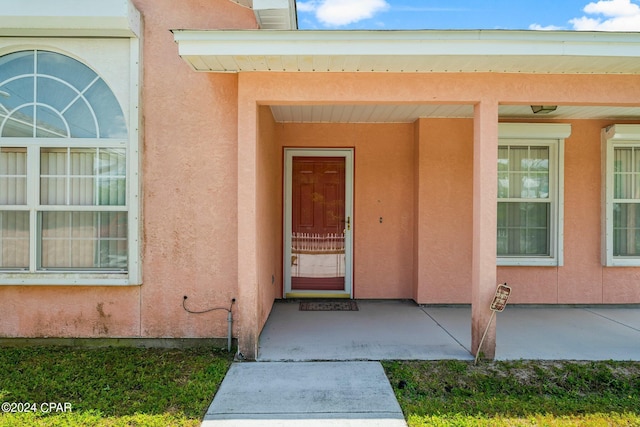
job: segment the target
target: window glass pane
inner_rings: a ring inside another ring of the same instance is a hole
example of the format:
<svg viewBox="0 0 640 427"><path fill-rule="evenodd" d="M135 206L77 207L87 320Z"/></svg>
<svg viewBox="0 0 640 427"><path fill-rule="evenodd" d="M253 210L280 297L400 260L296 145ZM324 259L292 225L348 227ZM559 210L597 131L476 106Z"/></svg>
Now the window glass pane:
<svg viewBox="0 0 640 427"><path fill-rule="evenodd" d="M532 172L540 172L548 173L549 169L549 147L531 147L529 151L528 166L528 170Z"/></svg>
<svg viewBox="0 0 640 427"><path fill-rule="evenodd" d="M33 122L34 110L32 106L27 106L13 112L5 122L2 129L1 137L33 137Z"/></svg>
<svg viewBox="0 0 640 427"><path fill-rule="evenodd" d="M549 147L500 146L498 154L498 198L549 198Z"/></svg>
<svg viewBox="0 0 640 427"><path fill-rule="evenodd" d="M41 203L48 205L95 205L95 178L94 173L96 149L82 149L78 148L68 149L42 149L41 150Z"/></svg>
<svg viewBox="0 0 640 427"><path fill-rule="evenodd" d="M25 205L27 202L27 152L26 148L18 148L0 147L0 205Z"/></svg>
<svg viewBox="0 0 640 427"><path fill-rule="evenodd" d="M46 205L63 205L67 204L68 197L67 184L68 156L68 150L64 148L42 148L40 158L40 194L41 204Z"/></svg>
<svg viewBox="0 0 640 427"><path fill-rule="evenodd" d="M47 107L39 106L36 109L37 120L36 133L36 137L41 138L55 137L56 138L63 138L69 136L65 121L57 112Z"/></svg>
<svg viewBox="0 0 640 427"><path fill-rule="evenodd" d="M498 172L498 193L497 197L500 198L508 198L509 196L509 174L507 173L502 172Z"/></svg>
<svg viewBox="0 0 640 427"><path fill-rule="evenodd" d="M501 202L498 205L498 228L497 233L498 255L505 256L519 256L530 255L539 256L550 255L549 243L550 203Z"/></svg>
<svg viewBox="0 0 640 427"><path fill-rule="evenodd" d="M85 94L88 101L94 110L98 121L99 129L99 137L104 138L125 138L127 135L127 129L124 116L121 110L118 102L113 93L103 80L99 80L89 88Z"/></svg>
<svg viewBox="0 0 640 427"><path fill-rule="evenodd" d="M0 211L0 269L28 269L29 263L29 213L24 211Z"/></svg>
<svg viewBox="0 0 640 427"><path fill-rule="evenodd" d="M94 117L91 109L81 97L75 101L64 113L64 117L69 124L72 138L94 138L98 137L95 117Z"/></svg>
<svg viewBox="0 0 640 427"><path fill-rule="evenodd" d="M640 204L636 203L613 203L613 252L614 256L636 256L640 255Z"/></svg>
<svg viewBox="0 0 640 427"><path fill-rule="evenodd" d="M33 74L34 68L33 51L23 51L10 54L11 55L0 56L0 83L12 77L27 74Z"/></svg>
<svg viewBox="0 0 640 427"><path fill-rule="evenodd" d="M37 64L38 74L49 76L56 77L69 83L79 91L83 91L96 77L96 73L80 62L70 57L52 52L42 51L38 51L37 60Z"/></svg>
<svg viewBox="0 0 640 427"><path fill-rule="evenodd" d="M79 94L79 92L60 81L38 75L37 84L37 99L38 103L47 105L58 111L64 111Z"/></svg>
<svg viewBox="0 0 640 427"><path fill-rule="evenodd" d="M126 205L126 161L125 150L121 149L100 149L98 167L98 179L99 205L117 205L122 206Z"/></svg>
<svg viewBox="0 0 640 427"><path fill-rule="evenodd" d="M498 171L501 172L508 171L509 169L509 152L508 147L503 146L499 146L498 151Z"/></svg>
<svg viewBox="0 0 640 427"><path fill-rule="evenodd" d="M45 269L59 269L122 270L127 268L127 212L41 212L41 243L40 266Z"/></svg>
<svg viewBox="0 0 640 427"><path fill-rule="evenodd" d="M521 175L522 182L520 195L512 195L512 197L529 198L549 198L548 174L549 160L549 151L548 147L531 147L527 149L526 158L520 158L521 169L526 172ZM518 155L521 155L521 149L518 149Z"/></svg>
<svg viewBox="0 0 640 427"><path fill-rule="evenodd" d="M614 148L614 199L628 199L633 198L633 149L629 148Z"/></svg>
<svg viewBox="0 0 640 427"><path fill-rule="evenodd" d="M527 198L542 198L544 199L549 198L549 173L530 173L527 177L525 183L526 192Z"/></svg>
<svg viewBox="0 0 640 427"><path fill-rule="evenodd" d="M41 205L89 205L122 206L126 205L126 153L124 149L78 148L59 148L49 149L41 148Z"/></svg>
<svg viewBox="0 0 640 427"><path fill-rule="evenodd" d="M32 75L30 75L3 82L0 80L0 90L2 93L0 96L0 111L3 115L16 109L16 108L25 106L25 104L30 105L33 109L34 83L34 79ZM30 112L30 116L34 115Z"/></svg>

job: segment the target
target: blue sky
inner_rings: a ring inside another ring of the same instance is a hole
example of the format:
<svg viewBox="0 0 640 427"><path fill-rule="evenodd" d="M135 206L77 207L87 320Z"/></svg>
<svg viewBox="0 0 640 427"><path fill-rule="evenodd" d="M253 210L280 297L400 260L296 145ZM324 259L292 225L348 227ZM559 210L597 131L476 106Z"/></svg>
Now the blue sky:
<svg viewBox="0 0 640 427"><path fill-rule="evenodd" d="M402 29L498 29L521 30L532 29L563 30L622 31L640 31L640 0L537 0L533 1L515 0L297 0L298 24L299 29L385 29L389 30Z"/></svg>

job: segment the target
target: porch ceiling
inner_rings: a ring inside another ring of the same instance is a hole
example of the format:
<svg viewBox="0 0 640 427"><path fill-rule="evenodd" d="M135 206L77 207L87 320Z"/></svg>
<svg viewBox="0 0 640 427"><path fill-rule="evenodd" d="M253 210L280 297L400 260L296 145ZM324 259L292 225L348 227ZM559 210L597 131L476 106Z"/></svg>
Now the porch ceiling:
<svg viewBox="0 0 640 427"><path fill-rule="evenodd" d="M275 121L283 123L376 123L385 122L410 123L419 118L473 118L473 105L418 105L412 104L394 105L272 105L271 109ZM499 118L510 119L596 119L623 120L640 120L640 107L580 106L558 106L557 111L547 114L533 114L530 106L524 105L500 105L499 110Z"/></svg>

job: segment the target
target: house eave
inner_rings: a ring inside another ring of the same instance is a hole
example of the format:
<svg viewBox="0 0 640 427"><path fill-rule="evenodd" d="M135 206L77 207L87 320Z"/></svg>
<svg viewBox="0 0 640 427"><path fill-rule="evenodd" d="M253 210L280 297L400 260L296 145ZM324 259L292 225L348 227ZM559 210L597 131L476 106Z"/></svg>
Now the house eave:
<svg viewBox="0 0 640 427"><path fill-rule="evenodd" d="M640 74L640 33L544 31L473 30L367 31L276 31L254 30L174 30L174 39L177 43L180 56L196 70L208 72L292 71L297 72L477 72L583 74Z"/></svg>
<svg viewBox="0 0 640 427"><path fill-rule="evenodd" d="M289 30L297 29L297 17L295 0L230 0L241 5L252 9L256 18L259 28L264 29Z"/></svg>

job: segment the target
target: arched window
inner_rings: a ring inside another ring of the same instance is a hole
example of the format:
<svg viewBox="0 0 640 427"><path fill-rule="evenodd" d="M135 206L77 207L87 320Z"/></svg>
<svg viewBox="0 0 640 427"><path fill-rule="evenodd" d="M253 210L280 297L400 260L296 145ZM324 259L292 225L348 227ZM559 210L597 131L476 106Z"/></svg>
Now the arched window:
<svg viewBox="0 0 640 427"><path fill-rule="evenodd" d="M127 132L123 113L114 95L104 81L91 69L73 58L57 53L45 51L22 51L0 57L0 133L1 137L68 138L126 138Z"/></svg>
<svg viewBox="0 0 640 427"><path fill-rule="evenodd" d="M45 273L50 272L113 272L122 273L128 270L128 149L129 139L125 117L118 101L104 80L93 70L79 61L63 54L41 50L18 51L0 57L0 270L7 272Z"/></svg>

